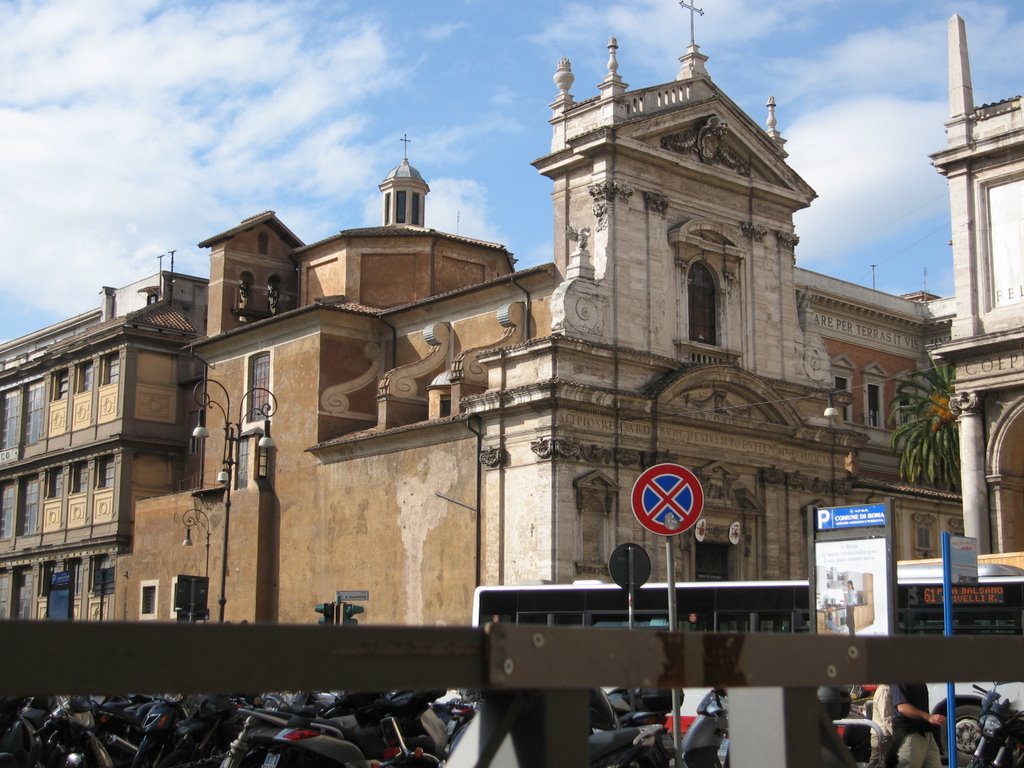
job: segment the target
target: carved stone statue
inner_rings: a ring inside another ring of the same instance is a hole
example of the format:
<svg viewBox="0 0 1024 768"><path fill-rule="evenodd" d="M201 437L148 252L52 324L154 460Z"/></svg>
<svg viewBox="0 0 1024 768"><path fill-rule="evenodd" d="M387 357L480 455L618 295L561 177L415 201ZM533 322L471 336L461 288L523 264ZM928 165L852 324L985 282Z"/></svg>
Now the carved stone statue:
<svg viewBox="0 0 1024 768"><path fill-rule="evenodd" d="M587 244L591 233L590 227L582 227L578 230L571 225L567 225L567 234L569 239L577 243L579 252L586 252L587 248Z"/></svg>

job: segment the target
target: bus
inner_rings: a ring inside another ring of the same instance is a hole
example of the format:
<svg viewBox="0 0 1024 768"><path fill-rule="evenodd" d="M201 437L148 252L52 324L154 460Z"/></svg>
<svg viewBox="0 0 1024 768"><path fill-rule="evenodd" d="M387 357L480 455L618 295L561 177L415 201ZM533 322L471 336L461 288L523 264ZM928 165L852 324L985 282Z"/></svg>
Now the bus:
<svg viewBox="0 0 1024 768"><path fill-rule="evenodd" d="M809 585L805 580L732 581L676 583L678 632L812 632ZM626 627L628 611L626 591L615 584L587 580L566 585L548 584L478 587L474 593L473 622L476 627L491 622L552 625ZM1024 570L1010 566L980 563L978 585L954 585L954 634L1024 634ZM940 634L944 633L941 566L912 564L898 567L896 625L897 632L911 634ZM668 629L666 584L647 584L635 591L634 620L637 627Z"/></svg>
<svg viewBox="0 0 1024 768"><path fill-rule="evenodd" d="M819 612L811 613L809 582L804 580L676 583L677 631L731 633L824 631ZM588 627L624 627L628 625L627 591L615 584L587 580L566 585L548 584L478 587L474 593L473 624L480 627L489 622ZM973 585L954 585L954 633L967 635L1024 634L1024 569L993 563L979 563L979 582ZM896 632L908 634L942 634L944 630L942 565L901 563L897 568ZM971 683L958 683L955 688L958 764L966 765L976 739L981 696ZM644 585L635 592L634 627L669 630L666 583ZM947 687L943 682L928 685L931 711L947 713ZM1024 709L1024 683L1001 683L998 690L1018 709ZM682 716L684 727L693 720L695 706L705 691L687 690L684 694ZM942 750L946 751L946 733L942 730Z"/></svg>

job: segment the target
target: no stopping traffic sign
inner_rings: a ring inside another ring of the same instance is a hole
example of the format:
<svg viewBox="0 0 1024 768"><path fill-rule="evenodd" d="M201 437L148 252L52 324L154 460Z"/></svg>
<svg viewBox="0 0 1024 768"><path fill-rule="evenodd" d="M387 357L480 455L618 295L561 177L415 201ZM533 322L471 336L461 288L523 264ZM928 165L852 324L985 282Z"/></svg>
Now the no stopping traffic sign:
<svg viewBox="0 0 1024 768"><path fill-rule="evenodd" d="M676 464L665 463L653 466L642 472L635 482L631 496L633 512L639 522L648 530L659 535L670 536L684 532L695 524L703 509L704 496L702 487L697 477L688 469Z"/></svg>

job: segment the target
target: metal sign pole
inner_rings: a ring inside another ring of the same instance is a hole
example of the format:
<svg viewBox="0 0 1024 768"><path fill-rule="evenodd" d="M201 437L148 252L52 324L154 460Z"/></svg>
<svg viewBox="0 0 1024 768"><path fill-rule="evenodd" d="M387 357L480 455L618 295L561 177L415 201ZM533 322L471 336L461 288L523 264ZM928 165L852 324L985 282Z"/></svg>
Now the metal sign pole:
<svg viewBox="0 0 1024 768"><path fill-rule="evenodd" d="M675 578L675 567L674 550L672 544L672 537L665 537L667 573L667 590L669 631L674 632L678 630ZM682 766L680 727L680 713L681 703L680 690L674 686L671 691L673 742L673 749L675 765Z"/></svg>
<svg viewBox="0 0 1024 768"><path fill-rule="evenodd" d="M627 557L628 563L627 567L628 577L628 628L632 631L635 627L635 599L636 581L634 555L635 550L632 547L627 549Z"/></svg>

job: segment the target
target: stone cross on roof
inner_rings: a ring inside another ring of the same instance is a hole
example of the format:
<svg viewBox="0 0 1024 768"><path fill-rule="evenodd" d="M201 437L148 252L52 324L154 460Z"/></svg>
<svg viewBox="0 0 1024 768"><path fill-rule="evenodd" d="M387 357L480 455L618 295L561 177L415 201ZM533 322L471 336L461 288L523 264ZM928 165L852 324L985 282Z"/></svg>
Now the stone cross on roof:
<svg viewBox="0 0 1024 768"><path fill-rule="evenodd" d="M690 43L692 46L695 42L694 13L704 16L703 9L697 8L693 2L688 2L685 0L679 0L679 3L682 8L690 11L690 28L691 34Z"/></svg>

